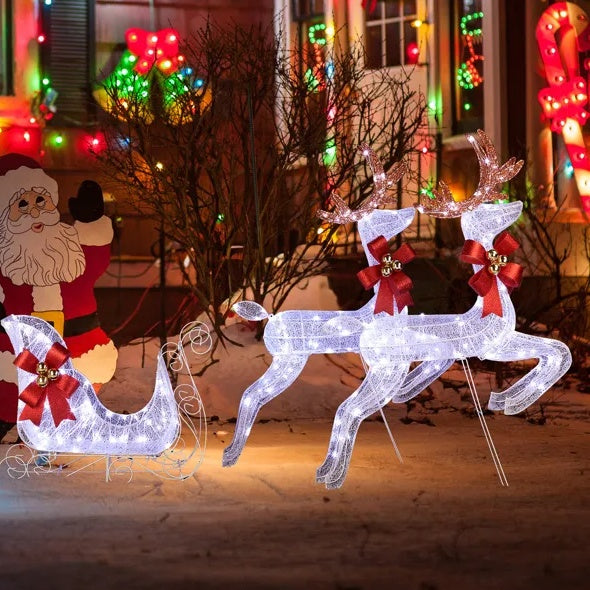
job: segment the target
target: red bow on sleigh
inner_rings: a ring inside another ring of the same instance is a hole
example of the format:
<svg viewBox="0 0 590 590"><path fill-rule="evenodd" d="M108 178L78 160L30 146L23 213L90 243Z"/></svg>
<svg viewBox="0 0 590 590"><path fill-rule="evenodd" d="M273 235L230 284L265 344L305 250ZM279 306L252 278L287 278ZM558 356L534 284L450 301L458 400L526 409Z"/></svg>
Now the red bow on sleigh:
<svg viewBox="0 0 590 590"><path fill-rule="evenodd" d="M519 286L522 280L523 269L519 264L508 262L507 257L519 247L519 243L507 232L503 232L495 240L492 249L486 251L481 243L471 240L466 240L459 258L465 262L484 267L471 277L469 284L478 294L484 298L483 305L482 317L492 314L502 317L502 307L498 287L498 279L504 283L511 290Z"/></svg>
<svg viewBox="0 0 590 590"><path fill-rule="evenodd" d="M384 236L379 236L367 245L368 249L374 258L380 262L357 273L357 276L365 289L373 288L380 281L374 313L384 311L394 316L394 299L396 303L398 311L409 305L413 305L413 301L409 292L413 285L411 279L401 270L402 264L409 262L415 257L415 253L411 246L404 244L394 252L390 252L390 247Z"/></svg>
<svg viewBox="0 0 590 590"><path fill-rule="evenodd" d="M38 376L21 393L19 397L26 405L18 420L30 420L38 426L41 422L45 401L48 401L54 423L56 427L64 420L77 420L70 409L68 400L78 387L79 383L74 377L60 373L58 369L69 359L71 353L59 343L54 343L47 353L45 361L40 361L27 349L23 350L14 360L14 364L21 369Z"/></svg>
<svg viewBox="0 0 590 590"><path fill-rule="evenodd" d="M126 41L129 51L137 57L137 62L134 69L139 75L146 75L154 65L166 75L168 75L176 71L182 58L179 54L179 37L177 32L173 29L163 29L156 32L152 32L137 28L133 28L126 31Z"/></svg>

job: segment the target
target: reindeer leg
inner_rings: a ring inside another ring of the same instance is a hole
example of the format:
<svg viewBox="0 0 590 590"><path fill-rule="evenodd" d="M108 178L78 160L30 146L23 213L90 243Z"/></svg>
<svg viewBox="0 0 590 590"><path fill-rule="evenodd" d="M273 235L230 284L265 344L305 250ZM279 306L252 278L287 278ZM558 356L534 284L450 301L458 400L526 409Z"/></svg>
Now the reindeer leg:
<svg viewBox="0 0 590 590"><path fill-rule="evenodd" d="M278 355L274 357L272 363L263 376L245 390L240 403L233 439L229 446L224 450L222 462L223 466L230 466L236 463L246 443L253 424L260 409L267 403L276 397L295 381L306 364L309 355L290 355Z"/></svg>
<svg viewBox="0 0 590 590"><path fill-rule="evenodd" d="M392 398L392 402L406 402L418 395L431 383L440 377L453 363L455 359L446 359L438 361L427 361L423 362L412 370L405 379L400 389Z"/></svg>
<svg viewBox="0 0 590 590"><path fill-rule="evenodd" d="M346 430L344 425L347 415L353 411L355 403L357 403L356 399L362 392L363 383L357 390L339 406L335 417L327 454L325 459L321 466L316 470L316 482L324 482L334 468L345 440L345 434L342 433Z"/></svg>
<svg viewBox="0 0 590 590"><path fill-rule="evenodd" d="M377 411L388 403L407 375L408 363L399 365L387 366L380 365L369 370L365 379L357 391L341 404L337 412L326 459L317 471L316 480L320 482L325 482L327 488L337 488L341 486L346 476L351 457L355 439L360 425L364 419Z"/></svg>
<svg viewBox="0 0 590 590"><path fill-rule="evenodd" d="M516 414L530 406L558 380L566 373L571 364L571 354L568 347L560 341L515 332L500 351L486 354L486 359L501 361L514 361L526 358L538 358L538 364L522 378L502 392L491 392L488 408L492 410L504 410L505 414Z"/></svg>

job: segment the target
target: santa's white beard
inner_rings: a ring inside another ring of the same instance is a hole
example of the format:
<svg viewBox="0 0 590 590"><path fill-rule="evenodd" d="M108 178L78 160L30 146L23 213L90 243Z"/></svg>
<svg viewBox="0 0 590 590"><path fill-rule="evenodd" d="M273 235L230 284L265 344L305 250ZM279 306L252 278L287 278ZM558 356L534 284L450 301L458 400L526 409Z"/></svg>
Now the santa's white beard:
<svg viewBox="0 0 590 590"><path fill-rule="evenodd" d="M31 230L16 235L7 230L0 242L0 272L17 285L47 286L72 281L83 273L85 269L85 257L80 244L77 232L72 226L60 222L54 225L45 225L41 234L36 234Z"/></svg>

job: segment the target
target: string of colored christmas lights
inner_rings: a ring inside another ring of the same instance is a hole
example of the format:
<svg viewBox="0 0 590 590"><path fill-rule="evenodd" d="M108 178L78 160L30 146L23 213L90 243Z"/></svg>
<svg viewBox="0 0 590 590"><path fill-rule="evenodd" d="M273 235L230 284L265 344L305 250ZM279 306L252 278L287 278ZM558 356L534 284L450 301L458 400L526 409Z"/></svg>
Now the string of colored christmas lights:
<svg viewBox="0 0 590 590"><path fill-rule="evenodd" d="M183 96L192 91L201 89L205 82L195 75L192 69L186 66L184 58L178 51L179 38L176 31L169 29L153 32L132 28L126 32L127 49L118 64L105 83L115 89L122 105L132 101L149 114L149 104L152 84L159 84L164 108L171 118L183 116L185 108ZM105 146L105 138L101 132L87 132L78 128L72 129L49 128L45 125L55 117L59 106L59 95L52 82L45 58L51 51L51 39L46 32L46 26L50 21L53 2L49 0L40 0L36 40L39 51L38 88L31 101L31 115L27 126L13 124L0 128L5 149L29 154L34 157L42 157L48 147L59 149L71 144L80 152L92 155ZM202 94L194 101L193 112L206 104L204 88Z"/></svg>
<svg viewBox="0 0 590 590"><path fill-rule="evenodd" d="M51 39L47 32L47 26L50 21L51 13L54 3L50 0L39 0L38 13L37 33L35 39L38 49L39 63L37 70L37 90L33 95L30 106L31 115L28 120L28 125L18 124L10 124L0 129L3 149L26 154L36 158L43 157L48 147L59 149L73 142L78 151L90 155L104 146L104 135L99 132L93 133L76 128L67 131L57 128L51 129L46 125L58 114L59 96L57 91L53 86L51 76L44 57L51 52Z"/></svg>
<svg viewBox="0 0 590 590"><path fill-rule="evenodd" d="M183 96L187 95L195 99L190 105L193 113L206 104L204 79L197 77L192 68L186 66L184 56L179 53L179 34L173 29L165 29L155 32L134 28L126 32L127 49L114 69L95 92L95 97L104 109L117 116L125 117L128 110L132 109L135 116L142 118L148 124L154 119L151 110L152 91L155 84L159 85L163 109L175 120L186 115Z"/></svg>
<svg viewBox="0 0 590 590"><path fill-rule="evenodd" d="M326 34L326 23L317 23L309 26L308 31L308 39L311 49L312 56L314 61L314 65L308 68L304 74L304 79L308 85L309 90L313 92L319 92L325 88L325 70L326 68L324 59L323 50L327 43Z"/></svg>
<svg viewBox="0 0 590 590"><path fill-rule="evenodd" d="M483 18L483 12L476 12L462 16L460 23L461 36L467 50L469 56L465 61L461 63L457 70L457 80L460 86L465 90L471 90L483 83L483 77L477 68L478 62L483 62L484 58L482 54L476 53L475 45L481 45L482 35L482 28L477 26L470 28L474 23L472 22Z"/></svg>

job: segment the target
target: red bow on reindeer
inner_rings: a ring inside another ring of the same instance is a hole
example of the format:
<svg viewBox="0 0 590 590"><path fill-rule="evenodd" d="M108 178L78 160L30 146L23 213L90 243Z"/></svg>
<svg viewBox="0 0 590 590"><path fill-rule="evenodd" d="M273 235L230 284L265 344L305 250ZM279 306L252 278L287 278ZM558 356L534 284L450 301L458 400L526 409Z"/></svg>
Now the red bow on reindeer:
<svg viewBox="0 0 590 590"><path fill-rule="evenodd" d="M68 350L58 343L54 343L47 353L44 361L40 361L28 349L24 349L14 360L14 364L21 369L38 376L21 393L19 397L26 405L19 418L21 420L30 420L38 426L41 422L45 401L48 401L54 423L56 427L65 419L76 420L70 409L68 400L78 387L79 383L74 377L60 373L58 369L66 362L70 355Z"/></svg>
<svg viewBox="0 0 590 590"><path fill-rule="evenodd" d="M510 290L519 286L522 279L523 269L519 264L508 262L507 257L519 247L519 243L507 232L503 232L495 239L492 249L486 251L481 243L471 240L466 240L459 258L465 262L484 267L471 277L469 284L478 294L484 298L483 305L482 317L492 314L502 317L502 307L499 294L497 279L501 280Z"/></svg>
<svg viewBox="0 0 590 590"><path fill-rule="evenodd" d="M403 264L409 262L415 257L415 253L411 246L404 244L394 252L390 252L390 247L384 236L379 236L367 245L368 249L374 258L380 262L357 273L357 276L365 289L373 288L380 280L374 312L378 313L384 311L394 316L394 299L400 312L404 307L414 304L409 292L413 285L411 280L401 269Z"/></svg>

